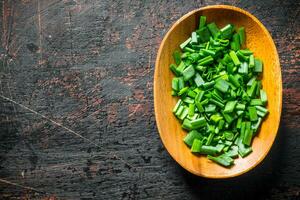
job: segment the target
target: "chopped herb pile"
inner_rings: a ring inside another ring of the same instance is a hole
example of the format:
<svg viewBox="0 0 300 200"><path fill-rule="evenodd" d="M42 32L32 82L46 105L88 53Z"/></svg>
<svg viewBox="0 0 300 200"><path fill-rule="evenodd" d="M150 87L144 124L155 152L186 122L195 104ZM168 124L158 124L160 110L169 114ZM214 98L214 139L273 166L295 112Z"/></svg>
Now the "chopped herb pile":
<svg viewBox="0 0 300 200"><path fill-rule="evenodd" d="M228 167L234 164L234 158L247 156L252 152L251 143L259 128L263 119L269 113L266 108L267 100L267 93L262 89L261 74L263 70L263 62L254 56L252 51L248 49L242 49L245 45L246 36L244 27L237 28L233 25L229 24L219 29L215 23L206 23L206 16L201 16L198 29L192 33L190 37L180 45L181 52L176 50L173 54L175 64L171 64L170 67L175 76L172 81L172 95L180 98L175 106L173 110L174 115L179 119L182 124L182 128L188 131L188 133L183 140L187 146L191 148L192 153L207 155L207 158L223 166Z"/></svg>

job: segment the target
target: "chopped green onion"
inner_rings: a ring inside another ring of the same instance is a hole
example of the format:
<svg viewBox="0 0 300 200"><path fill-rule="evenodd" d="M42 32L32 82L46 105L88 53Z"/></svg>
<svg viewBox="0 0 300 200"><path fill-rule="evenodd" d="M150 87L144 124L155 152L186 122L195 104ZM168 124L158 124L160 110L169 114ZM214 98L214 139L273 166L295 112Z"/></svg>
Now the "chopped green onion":
<svg viewBox="0 0 300 200"><path fill-rule="evenodd" d="M257 59L254 59L255 63L254 70L252 71L256 72L261 73L263 69L263 65L261 60Z"/></svg>
<svg viewBox="0 0 300 200"><path fill-rule="evenodd" d="M226 93L228 91L229 87L229 86L228 82L222 79L221 79L219 80L218 80L214 87L220 91L224 93Z"/></svg>
<svg viewBox="0 0 300 200"><path fill-rule="evenodd" d="M215 23L214 22L207 25L207 26L209 30L213 36L214 37L216 37L218 35L219 31L219 30Z"/></svg>
<svg viewBox="0 0 300 200"><path fill-rule="evenodd" d="M250 121L257 121L258 119L257 115L257 111L256 108L251 106L252 107L248 107L248 108L249 113Z"/></svg>
<svg viewBox="0 0 300 200"><path fill-rule="evenodd" d="M263 105L263 101L262 103L261 99L251 99L250 104L252 106L259 106Z"/></svg>
<svg viewBox="0 0 300 200"><path fill-rule="evenodd" d="M180 43L180 48L183 49L190 43L191 39L191 37L189 38L184 42L181 44Z"/></svg>
<svg viewBox="0 0 300 200"><path fill-rule="evenodd" d="M246 28L242 27L238 29L238 32L240 40L240 43L242 46L245 42L245 29Z"/></svg>
<svg viewBox="0 0 300 200"><path fill-rule="evenodd" d="M191 122L191 128L193 129L197 129L201 127L206 126L206 121L204 117L202 117L191 121L190 124Z"/></svg>
<svg viewBox="0 0 300 200"><path fill-rule="evenodd" d="M223 156L219 156L215 157L215 156L208 155L207 158L225 167L228 167L232 165L233 163L233 159L225 155Z"/></svg>
<svg viewBox="0 0 300 200"><path fill-rule="evenodd" d="M196 153L200 153L201 151L202 141L201 141L198 139L194 139L191 149L191 152Z"/></svg>
<svg viewBox="0 0 300 200"><path fill-rule="evenodd" d="M185 144L189 146L190 147L192 146L194 139L199 139L200 141L203 137L198 131L194 130L190 131L185 137L184 140Z"/></svg>
<svg viewBox="0 0 300 200"><path fill-rule="evenodd" d="M198 87L199 87L205 83L205 82L199 73L196 73L195 76L194 81L197 86Z"/></svg>
<svg viewBox="0 0 300 200"><path fill-rule="evenodd" d="M199 22L200 20L199 25L199 29L203 28L205 26L206 22L206 16L200 16L200 18Z"/></svg>
<svg viewBox="0 0 300 200"><path fill-rule="evenodd" d="M224 111L224 113L230 113L234 111L232 110L234 110L237 103L237 101L228 101L226 104Z"/></svg>
<svg viewBox="0 0 300 200"><path fill-rule="evenodd" d="M183 77L185 81L189 80L190 78L194 76L195 72L194 67L191 65L189 66L185 69L184 70L182 73Z"/></svg>
<svg viewBox="0 0 300 200"><path fill-rule="evenodd" d="M229 55L230 55L231 58L236 66L241 64L235 52L234 51L230 51Z"/></svg>
<svg viewBox="0 0 300 200"><path fill-rule="evenodd" d="M171 82L171 96L180 97L172 111L181 124L182 128L190 132L183 139L185 144L190 148L192 153L203 154L207 154L209 159L223 166L228 167L233 165L233 159L239 156L244 157L252 152L251 143L264 119L269 112L266 106L268 100L266 92L262 88L262 82L263 63L259 58L255 57L252 51L245 48L246 41L245 30L242 26L236 31L234 25L229 24L220 29L217 26L214 22L207 22L205 16L199 17L199 25L197 29L191 33L190 37L180 45L180 50L175 50L172 56L175 64L170 64L169 68L173 72L174 76Z"/></svg>
<svg viewBox="0 0 300 200"><path fill-rule="evenodd" d="M260 92L260 98L264 106L267 102L267 95L265 91L261 89Z"/></svg>
<svg viewBox="0 0 300 200"><path fill-rule="evenodd" d="M181 58L180 53L177 49L175 52L174 50L173 56L174 62L175 60L176 65L179 65L181 61Z"/></svg>

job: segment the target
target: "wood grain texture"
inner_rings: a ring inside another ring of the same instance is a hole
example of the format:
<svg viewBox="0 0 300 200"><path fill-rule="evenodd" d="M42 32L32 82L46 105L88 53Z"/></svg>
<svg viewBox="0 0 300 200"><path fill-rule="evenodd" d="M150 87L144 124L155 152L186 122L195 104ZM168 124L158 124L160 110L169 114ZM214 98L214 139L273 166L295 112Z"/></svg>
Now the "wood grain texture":
<svg viewBox="0 0 300 200"><path fill-rule="evenodd" d="M251 14L241 9L235 7L222 5L210 6L195 10L185 15L178 20L174 24L165 36L159 48L155 66L154 83L154 101L156 120L159 132L164 145L172 157L184 168L196 175L211 178L226 178L238 176L250 170L260 163L265 157L269 151L275 139L280 121L282 102L282 85L281 72L277 50L271 37L265 27ZM246 33L246 48L252 49L254 56L263 60L264 66L262 84L269 98L267 107L270 112L264 121L259 132L253 140L252 146L253 152L245 158L241 158L235 159L235 164L229 169L221 166L207 159L206 156L199 156L192 154L189 147L184 144L183 139L188 133L181 128L181 124L174 115L172 111L178 100L178 97L171 97L171 83L174 76L169 67L174 62L172 54L175 50L179 50L179 45L186 40L197 27L201 15L207 16L207 23L215 22L218 27L224 27L229 23L239 27L245 27Z"/></svg>
<svg viewBox="0 0 300 200"><path fill-rule="evenodd" d="M299 16L300 4L295 0L278 1L238 1L234 0L224 1L201 0L197 1L158 1L58 0L3 0L0 4L0 45L0 94L57 122L97 144L93 145L46 119L0 97L0 178L17 184L0 183L0 199L200 199L298 199L300 191L299 155L300 123L299 113L300 109L300 86L299 53L300 31ZM163 37L172 24L184 14L201 6L224 3L240 7L252 13L260 19L270 32L278 49L282 69L283 87L283 106L281 127L272 149L264 161L253 170L240 177L226 180L209 180L193 176L180 167L168 154L161 143L155 123L153 105L153 76L156 53ZM21 187L30 187L36 190ZM131 165L124 163L122 159Z"/></svg>

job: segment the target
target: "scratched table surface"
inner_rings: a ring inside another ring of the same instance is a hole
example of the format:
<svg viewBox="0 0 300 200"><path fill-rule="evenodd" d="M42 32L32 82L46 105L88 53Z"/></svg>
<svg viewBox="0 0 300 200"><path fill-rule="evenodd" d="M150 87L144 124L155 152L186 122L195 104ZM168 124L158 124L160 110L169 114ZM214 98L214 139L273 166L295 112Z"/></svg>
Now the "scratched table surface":
<svg viewBox="0 0 300 200"><path fill-rule="evenodd" d="M300 1L291 0L257 1L215 1L209 0L185 1L77 0L1 0L0 93L0 199L193 199L300 199L300 90L300 26L299 21ZM240 177L224 180L211 180L197 177L185 171L168 155L160 140L155 123L153 103L153 75L156 55L160 42L172 23L191 10L216 3L234 5L249 11L260 19L270 32L274 39L279 53L283 80L283 109L280 129L274 145L265 160L256 168Z"/></svg>

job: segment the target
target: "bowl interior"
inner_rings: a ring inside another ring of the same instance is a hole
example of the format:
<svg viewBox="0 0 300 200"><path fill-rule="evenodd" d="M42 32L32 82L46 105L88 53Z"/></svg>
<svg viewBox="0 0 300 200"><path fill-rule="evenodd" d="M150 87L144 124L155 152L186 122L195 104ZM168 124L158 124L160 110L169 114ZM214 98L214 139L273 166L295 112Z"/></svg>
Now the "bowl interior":
<svg viewBox="0 0 300 200"><path fill-rule="evenodd" d="M176 22L165 36L162 42L157 56L154 83L154 99L156 120L161 139L167 150L174 159L183 167L192 173L201 176L213 178L223 178L236 176L245 172L256 166L266 155L270 149L276 136L280 119L282 91L281 74L278 55L273 41L267 30L257 19L247 12L235 7L227 6L210 6L188 13ZM191 153L189 148L183 143L183 139L186 133L181 127L179 122L173 115L172 110L178 99L171 96L171 82L173 75L169 69L169 65L174 62L172 56L174 50L179 49L179 45L189 37L192 31L196 29L201 15L205 15L208 22L214 22L220 27L232 22L236 27L244 26L246 31L246 47L252 50L255 56L263 60L264 64L263 79L263 87L268 96L268 108L270 112L268 116L263 123L261 128L257 135L254 139L252 144L253 152L245 158L241 158L235 159L235 165L229 169L220 166L210 161L204 156L197 156Z"/></svg>

